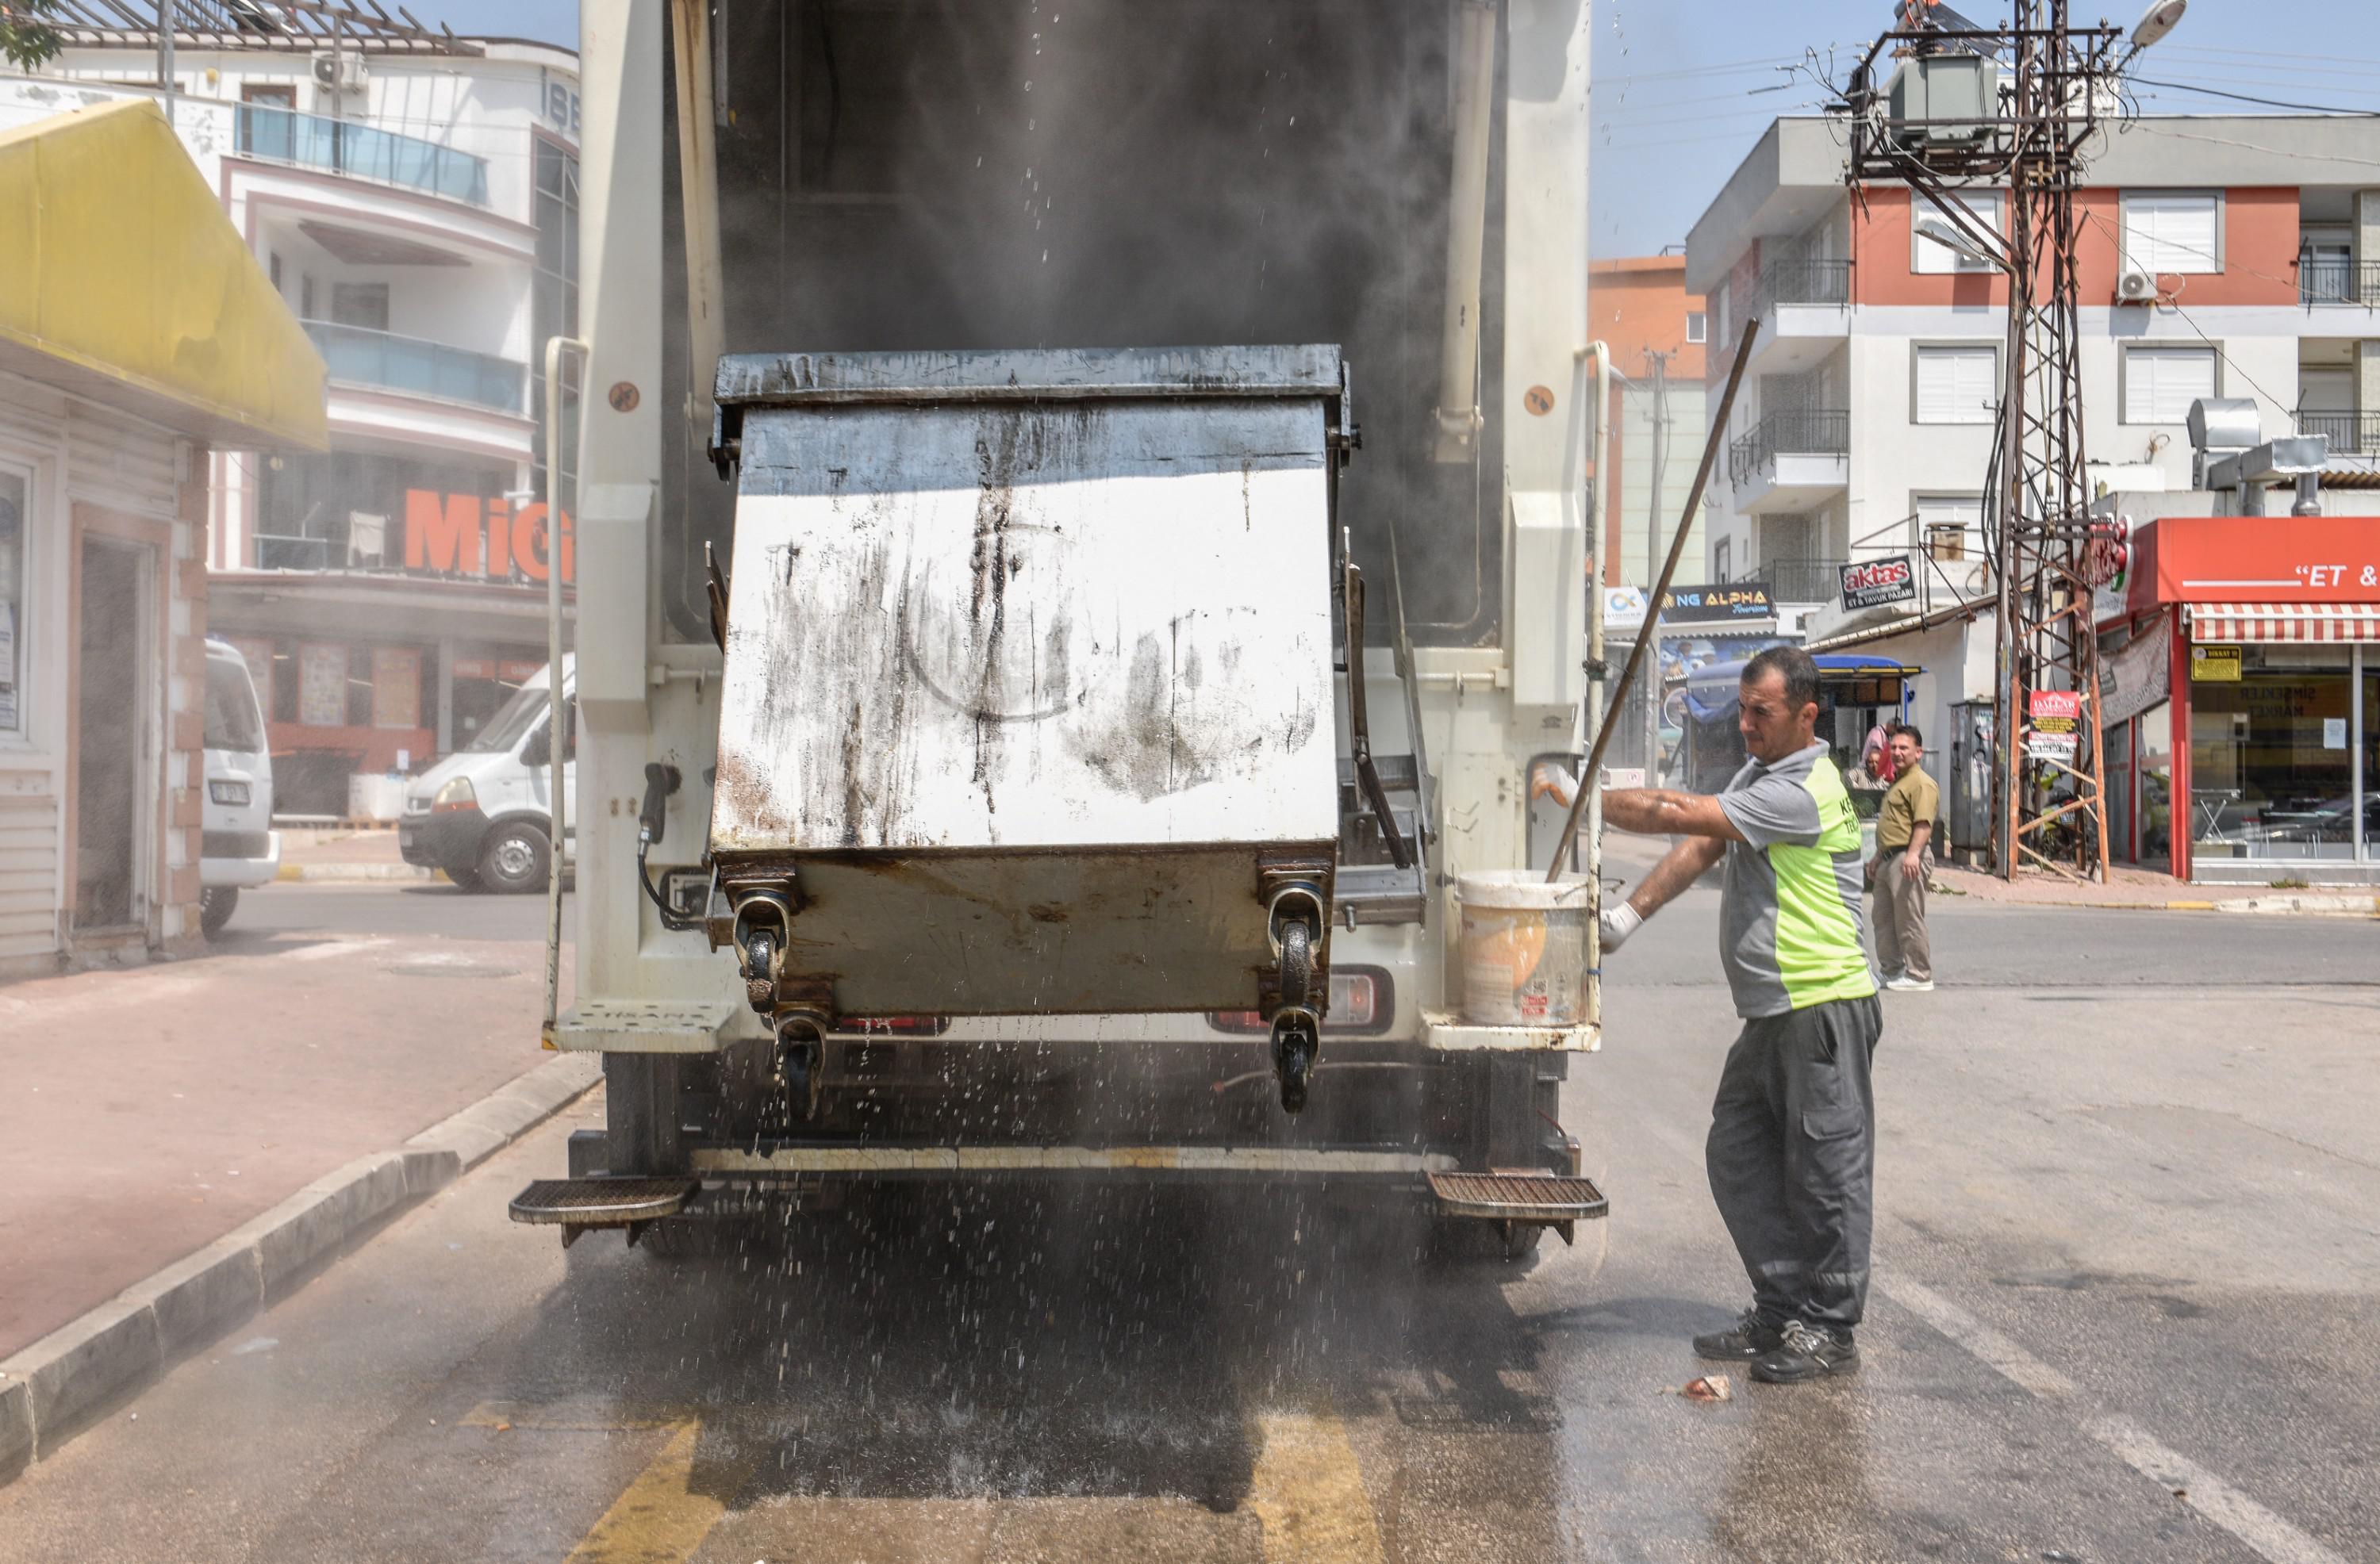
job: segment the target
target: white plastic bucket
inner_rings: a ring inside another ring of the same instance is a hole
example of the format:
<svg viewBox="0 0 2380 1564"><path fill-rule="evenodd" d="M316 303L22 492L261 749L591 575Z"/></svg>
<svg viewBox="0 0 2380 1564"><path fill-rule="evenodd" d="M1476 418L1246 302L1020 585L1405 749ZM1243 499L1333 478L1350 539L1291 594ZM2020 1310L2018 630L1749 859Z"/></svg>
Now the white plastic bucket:
<svg viewBox="0 0 2380 1564"><path fill-rule="evenodd" d="M1463 874L1457 882L1460 915L1459 950L1463 977L1463 1019L1476 1025L1571 1026L1585 1019L1587 920L1594 913L1592 890L1585 876L1569 875L1550 884L1540 870L1494 870Z"/></svg>

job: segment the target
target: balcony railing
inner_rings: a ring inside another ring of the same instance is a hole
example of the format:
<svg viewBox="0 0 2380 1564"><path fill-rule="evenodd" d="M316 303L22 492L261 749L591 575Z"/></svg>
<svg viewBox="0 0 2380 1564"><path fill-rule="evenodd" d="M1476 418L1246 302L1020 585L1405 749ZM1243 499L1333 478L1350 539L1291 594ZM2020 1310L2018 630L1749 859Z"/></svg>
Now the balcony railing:
<svg viewBox="0 0 2380 1564"><path fill-rule="evenodd" d="M1838 260L1791 260L1772 261L1762 268L1754 297L1754 312L1767 320L1778 305L1842 306L1849 304L1851 262Z"/></svg>
<svg viewBox="0 0 2380 1564"><path fill-rule="evenodd" d="M2334 304L2380 304L2380 261L2358 261L2342 259L2302 259L2300 263L2300 290L2301 305Z"/></svg>
<svg viewBox="0 0 2380 1564"><path fill-rule="evenodd" d="M302 323L326 361L333 381L358 382L517 414L525 412L528 367L523 363L469 350L366 328L310 320Z"/></svg>
<svg viewBox="0 0 2380 1564"><path fill-rule="evenodd" d="M242 104L237 113L237 149L244 154L286 164L328 170L421 190L483 208L490 203L485 160L423 139L360 124L260 104Z"/></svg>
<svg viewBox="0 0 2380 1564"><path fill-rule="evenodd" d="M2361 455L2380 454L2380 413L2368 413L2301 410L2294 415L2296 429L2302 435L2322 435L2328 439L2330 452L2335 455Z"/></svg>
<svg viewBox="0 0 2380 1564"><path fill-rule="evenodd" d="M1772 600L1780 602L1825 602L1839 595L1840 584L1840 568L1846 561L1839 557L1798 557L1763 558L1753 574L1768 585Z"/></svg>
<svg viewBox="0 0 2380 1564"><path fill-rule="evenodd" d="M1847 455L1849 450L1849 417L1847 409L1808 409L1775 411L1761 418L1752 430L1731 443L1728 470L1732 483L1740 485L1782 455Z"/></svg>

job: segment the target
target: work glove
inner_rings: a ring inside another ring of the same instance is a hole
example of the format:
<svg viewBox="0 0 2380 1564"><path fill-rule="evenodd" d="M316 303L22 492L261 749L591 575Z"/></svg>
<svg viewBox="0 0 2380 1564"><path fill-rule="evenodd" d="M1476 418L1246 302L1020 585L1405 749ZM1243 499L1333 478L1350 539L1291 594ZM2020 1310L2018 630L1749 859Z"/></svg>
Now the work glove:
<svg viewBox="0 0 2380 1564"><path fill-rule="evenodd" d="M1600 948L1607 952L1617 949L1645 921L1632 905L1623 901L1615 907L1603 910L1599 915Z"/></svg>

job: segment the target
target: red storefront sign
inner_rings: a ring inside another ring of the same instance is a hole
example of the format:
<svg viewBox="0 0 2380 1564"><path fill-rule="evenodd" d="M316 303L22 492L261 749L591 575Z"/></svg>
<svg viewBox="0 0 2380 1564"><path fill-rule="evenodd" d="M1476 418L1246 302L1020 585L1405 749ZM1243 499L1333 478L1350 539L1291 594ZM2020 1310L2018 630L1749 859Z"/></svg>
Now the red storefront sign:
<svg viewBox="0 0 2380 1564"><path fill-rule="evenodd" d="M2281 515L2254 517L2161 516L2154 527L2154 575L2155 601L2380 603L2380 527L2371 517Z"/></svg>
<svg viewBox="0 0 2380 1564"><path fill-rule="evenodd" d="M545 582L551 544L547 535L547 505L537 502L512 512L503 499L482 500L480 496L410 490L406 493L406 568L507 579L516 572L532 582ZM566 583L575 579L575 553L572 519L564 512L557 530L562 577Z"/></svg>

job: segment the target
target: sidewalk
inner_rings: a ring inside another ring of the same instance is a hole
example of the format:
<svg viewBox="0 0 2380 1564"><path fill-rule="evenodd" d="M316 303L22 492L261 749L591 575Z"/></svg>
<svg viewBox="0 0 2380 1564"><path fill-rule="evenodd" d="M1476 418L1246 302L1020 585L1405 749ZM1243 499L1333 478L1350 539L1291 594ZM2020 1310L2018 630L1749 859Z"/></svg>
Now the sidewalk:
<svg viewBox="0 0 2380 1564"><path fill-rule="evenodd" d="M8 1148L9 1175L0 1193L0 1361L362 1158L396 1152L408 1139L557 1057L539 1048L543 947L532 941L281 934L187 962L42 977L0 988L0 1139Z"/></svg>
<svg viewBox="0 0 2380 1564"><path fill-rule="evenodd" d="M434 870L403 862L395 829L354 830L339 828L282 828L282 858L278 878L282 881L349 883L392 880L425 881L443 878Z"/></svg>
<svg viewBox="0 0 2380 1564"><path fill-rule="evenodd" d="M2208 885L2185 883L2168 876L2124 867L2112 867L2107 883L2076 884L2046 873L2028 872L2010 883L1988 873L1936 864L1930 882L1935 893L1966 899L1969 904L2242 914L2380 916L2380 893L2349 887L2278 888L2266 885ZM1669 850L1668 839L1637 837L1613 832L1605 837L1606 874L1633 885Z"/></svg>

